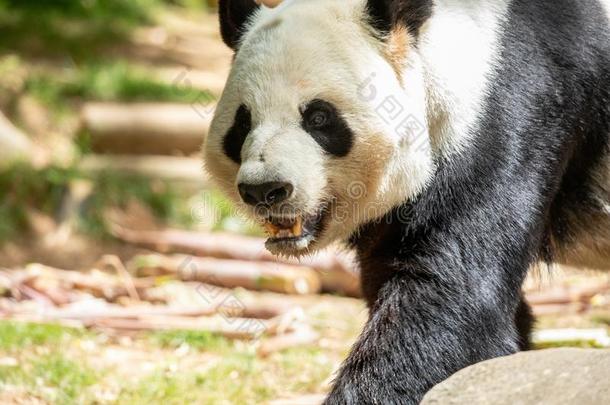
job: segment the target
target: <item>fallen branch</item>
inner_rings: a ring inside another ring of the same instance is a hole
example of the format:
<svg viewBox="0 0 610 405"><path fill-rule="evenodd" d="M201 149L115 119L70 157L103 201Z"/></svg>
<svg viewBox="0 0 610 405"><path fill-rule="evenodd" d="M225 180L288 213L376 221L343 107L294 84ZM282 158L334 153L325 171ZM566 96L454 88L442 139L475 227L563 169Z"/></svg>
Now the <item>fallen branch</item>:
<svg viewBox="0 0 610 405"><path fill-rule="evenodd" d="M526 294L527 300L531 305L547 305L554 304L556 305L574 303L588 303L596 295L610 292L610 284L606 283L582 286L573 286L557 287L550 290L538 292L529 292Z"/></svg>
<svg viewBox="0 0 610 405"><path fill-rule="evenodd" d="M207 258L178 255L171 256L153 255L135 257L129 265L130 269L139 275L169 275L174 276L183 281L194 281L229 288L241 287L252 290L262 290L290 294L314 294L320 292L320 280L317 273L310 267L280 263L264 262L253 262Z"/></svg>
<svg viewBox="0 0 610 405"><path fill-rule="evenodd" d="M555 304L540 304L532 305L532 312L534 316L564 315L576 314L580 314L588 310L588 305L584 303L576 302L577 303Z"/></svg>
<svg viewBox="0 0 610 405"><path fill-rule="evenodd" d="M265 239L230 234L193 232L176 230L152 231L136 231L114 226L112 232L117 238L126 242L162 253L180 253L198 256L254 262L273 262L310 267L318 273L322 284L322 291L356 297L360 297L360 291L357 267L354 258L350 253L334 249L328 249L317 254L298 259L283 257L279 258L274 256L265 249Z"/></svg>
<svg viewBox="0 0 610 405"><path fill-rule="evenodd" d="M109 266L113 268L122 282L125 286L127 291L130 298L137 301L141 300L140 296L137 291L134 281L130 274L125 268L122 261L117 256L113 255L104 255L100 260L98 264L99 267Z"/></svg>
<svg viewBox="0 0 610 405"><path fill-rule="evenodd" d="M125 296L129 296L129 291L118 277L99 271L92 271L88 273L84 273L73 271L62 270L39 264L32 264L26 268L25 273L27 276L24 283L50 298L54 295L53 289L59 290L70 291L76 290L89 293L96 297L101 297L108 301L115 301L120 297ZM133 286L140 295L144 297L146 296L145 290L154 286L154 280L150 279L133 279ZM71 301L68 297L66 301Z"/></svg>
<svg viewBox="0 0 610 405"><path fill-rule="evenodd" d="M88 328L111 329L123 331L171 331L173 330L207 332L225 337L229 339L235 339L248 340L257 339L268 330L268 321L256 319L240 318L234 318L230 324L224 319L206 318L153 317L153 318L132 320L130 319L123 319L103 318L93 319L85 324Z"/></svg>

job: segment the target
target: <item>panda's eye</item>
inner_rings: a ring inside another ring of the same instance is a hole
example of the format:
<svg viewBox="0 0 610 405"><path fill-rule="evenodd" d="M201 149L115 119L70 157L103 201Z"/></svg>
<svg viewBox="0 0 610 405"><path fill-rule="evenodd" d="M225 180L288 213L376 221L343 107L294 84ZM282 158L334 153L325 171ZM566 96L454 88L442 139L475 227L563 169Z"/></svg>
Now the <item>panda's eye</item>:
<svg viewBox="0 0 610 405"><path fill-rule="evenodd" d="M304 125L310 129L315 130L322 130L332 125L336 114L336 110L330 103L317 99L312 101L306 106L302 112Z"/></svg>
<svg viewBox="0 0 610 405"><path fill-rule="evenodd" d="M300 109L302 117L301 126L322 148L325 152L336 157L344 157L349 153L354 141L354 136L345 118L334 105L326 101L319 99L314 99Z"/></svg>
<svg viewBox="0 0 610 405"><path fill-rule="evenodd" d="M330 116L328 111L322 110L315 110L309 114L308 123L311 128L319 129L324 127L328 124L330 120Z"/></svg>

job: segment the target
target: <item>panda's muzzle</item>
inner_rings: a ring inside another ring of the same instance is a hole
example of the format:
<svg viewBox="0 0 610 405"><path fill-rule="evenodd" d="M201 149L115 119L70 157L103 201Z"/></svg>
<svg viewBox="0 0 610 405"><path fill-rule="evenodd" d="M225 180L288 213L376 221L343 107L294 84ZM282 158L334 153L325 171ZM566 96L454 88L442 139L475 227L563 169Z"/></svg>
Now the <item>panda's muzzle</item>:
<svg viewBox="0 0 610 405"><path fill-rule="evenodd" d="M294 206L291 198L294 193L294 187L291 183L278 181L255 184L242 183L238 184L238 190L242 200L253 208L256 216L261 222L269 237L266 245L270 251L280 254L297 254L301 251L307 249L315 240L323 228L323 219L328 208L328 204L324 203L313 213L304 213Z"/></svg>

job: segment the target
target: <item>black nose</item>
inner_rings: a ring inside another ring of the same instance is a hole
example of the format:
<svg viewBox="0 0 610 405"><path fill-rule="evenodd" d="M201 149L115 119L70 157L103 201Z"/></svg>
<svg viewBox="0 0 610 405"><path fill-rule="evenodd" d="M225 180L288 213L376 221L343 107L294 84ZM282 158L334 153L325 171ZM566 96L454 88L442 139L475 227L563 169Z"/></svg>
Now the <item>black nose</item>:
<svg viewBox="0 0 610 405"><path fill-rule="evenodd" d="M257 184L255 185L242 183L238 185L239 192L244 202L252 206L263 205L268 207L281 202L287 199L292 195L294 188L292 184L284 182L267 182L269 183Z"/></svg>

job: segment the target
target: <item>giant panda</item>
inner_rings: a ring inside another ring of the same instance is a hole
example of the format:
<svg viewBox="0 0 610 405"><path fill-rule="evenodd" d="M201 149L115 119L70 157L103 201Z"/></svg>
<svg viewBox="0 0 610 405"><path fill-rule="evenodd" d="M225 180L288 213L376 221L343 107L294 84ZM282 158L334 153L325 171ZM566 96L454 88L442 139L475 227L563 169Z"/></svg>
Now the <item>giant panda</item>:
<svg viewBox="0 0 610 405"><path fill-rule="evenodd" d="M554 262L593 268L610 268L610 28L608 0L286 0L274 9L259 6L252 0L220 0L219 10L222 39L234 50L232 68L204 146L205 168L221 189L270 233L266 247L276 255L301 256L315 252L336 241L344 241L358 253L363 294L370 310L367 324L336 378L326 404L415 404L435 384L470 364L527 349L532 318L519 290L531 265Z"/></svg>

